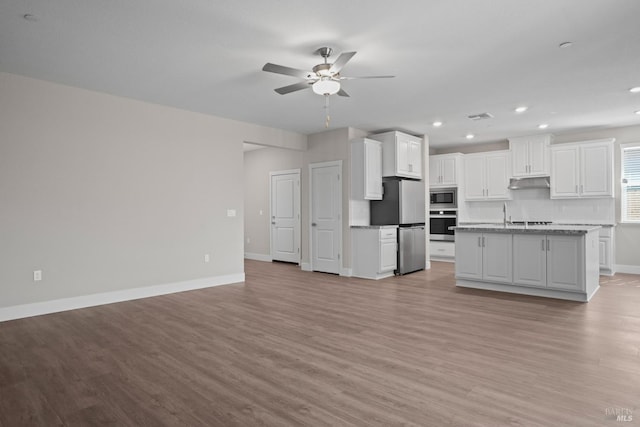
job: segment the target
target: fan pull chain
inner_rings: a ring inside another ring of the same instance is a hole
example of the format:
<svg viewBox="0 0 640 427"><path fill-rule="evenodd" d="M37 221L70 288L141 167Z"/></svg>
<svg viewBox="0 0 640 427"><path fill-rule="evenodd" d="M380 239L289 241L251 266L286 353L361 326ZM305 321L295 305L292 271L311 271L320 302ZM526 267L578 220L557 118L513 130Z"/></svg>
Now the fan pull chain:
<svg viewBox="0 0 640 427"><path fill-rule="evenodd" d="M328 95L324 95L325 99L325 112L326 116L325 121L325 128L328 128L330 123L329 103L329 95L327 94Z"/></svg>

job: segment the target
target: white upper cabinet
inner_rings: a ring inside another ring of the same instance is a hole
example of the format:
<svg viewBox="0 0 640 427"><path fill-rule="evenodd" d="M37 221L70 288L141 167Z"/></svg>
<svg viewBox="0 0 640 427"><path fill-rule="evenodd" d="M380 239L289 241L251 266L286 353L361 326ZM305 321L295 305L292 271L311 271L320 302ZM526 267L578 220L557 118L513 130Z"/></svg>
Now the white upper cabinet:
<svg viewBox="0 0 640 427"><path fill-rule="evenodd" d="M462 154L458 153L453 154L433 155L429 157L429 187L456 187L458 184L458 176L461 171Z"/></svg>
<svg viewBox="0 0 640 427"><path fill-rule="evenodd" d="M551 135L538 135L525 137L509 138L510 149L512 156L512 177L547 176L550 174L549 162L549 148L551 140Z"/></svg>
<svg viewBox="0 0 640 427"><path fill-rule="evenodd" d="M379 134L370 135L369 138L382 142L382 173L384 177L401 177L418 179L422 179L422 139L417 137L396 131Z"/></svg>
<svg viewBox="0 0 640 427"><path fill-rule="evenodd" d="M378 141L364 138L351 141L351 198L357 200L382 200L382 143Z"/></svg>
<svg viewBox="0 0 640 427"><path fill-rule="evenodd" d="M607 139L574 144L559 144L551 146L551 177L550 181L551 187L550 194L551 198L609 197L613 197L613 145L614 139Z"/></svg>
<svg viewBox="0 0 640 427"><path fill-rule="evenodd" d="M494 152L489 152L465 155L464 160L464 172L465 194L466 200L506 200L510 198L509 184L510 168L510 156L508 151L496 151Z"/></svg>

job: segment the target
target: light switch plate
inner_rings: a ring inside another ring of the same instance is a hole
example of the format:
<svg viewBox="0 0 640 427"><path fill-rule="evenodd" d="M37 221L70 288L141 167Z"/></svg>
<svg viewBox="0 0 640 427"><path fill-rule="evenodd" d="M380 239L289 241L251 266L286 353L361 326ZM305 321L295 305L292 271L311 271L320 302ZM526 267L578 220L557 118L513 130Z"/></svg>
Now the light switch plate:
<svg viewBox="0 0 640 427"><path fill-rule="evenodd" d="M235 217L236 215L236 210L234 209L228 209L227 212L227 216L230 217Z"/></svg>

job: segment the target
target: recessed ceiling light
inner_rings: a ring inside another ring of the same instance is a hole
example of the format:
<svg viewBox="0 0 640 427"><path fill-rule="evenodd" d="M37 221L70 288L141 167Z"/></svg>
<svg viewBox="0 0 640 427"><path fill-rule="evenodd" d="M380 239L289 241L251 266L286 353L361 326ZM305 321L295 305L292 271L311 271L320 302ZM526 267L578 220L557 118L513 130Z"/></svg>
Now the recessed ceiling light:
<svg viewBox="0 0 640 427"><path fill-rule="evenodd" d="M528 107L526 106L520 106L516 108L515 107L515 112L518 113L522 113L528 110Z"/></svg>
<svg viewBox="0 0 640 427"><path fill-rule="evenodd" d="M469 140L474 138L475 136L476 135L470 133L466 135L466 139L470 139Z"/></svg>
<svg viewBox="0 0 640 427"><path fill-rule="evenodd" d="M640 110L636 110L638 111L635 111L635 114L640 115Z"/></svg>
<svg viewBox="0 0 640 427"><path fill-rule="evenodd" d="M634 87L629 89L629 92L634 93L640 93L640 86L636 87Z"/></svg>
<svg viewBox="0 0 640 427"><path fill-rule="evenodd" d="M539 130L540 129L544 129L548 128L549 125L545 123L543 124L538 125Z"/></svg>
<svg viewBox="0 0 640 427"><path fill-rule="evenodd" d="M571 47L573 43L569 41L567 41L559 44L559 48L563 48L562 49Z"/></svg>
<svg viewBox="0 0 640 427"><path fill-rule="evenodd" d="M431 124L435 127L439 127L443 125L443 122L441 121L435 121Z"/></svg>

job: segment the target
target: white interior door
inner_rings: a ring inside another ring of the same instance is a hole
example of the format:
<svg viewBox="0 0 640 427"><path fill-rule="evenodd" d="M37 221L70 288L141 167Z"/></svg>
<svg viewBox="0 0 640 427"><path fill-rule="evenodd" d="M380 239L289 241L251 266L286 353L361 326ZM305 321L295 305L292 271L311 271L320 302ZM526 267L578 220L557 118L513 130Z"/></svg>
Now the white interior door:
<svg viewBox="0 0 640 427"><path fill-rule="evenodd" d="M272 172L270 188L271 198L271 258L274 260L299 263L300 259L300 171L284 171L282 172Z"/></svg>
<svg viewBox="0 0 640 427"><path fill-rule="evenodd" d="M341 162L329 162L310 165L311 189L311 269L315 271L340 274L341 267L342 225L341 215L342 209Z"/></svg>

